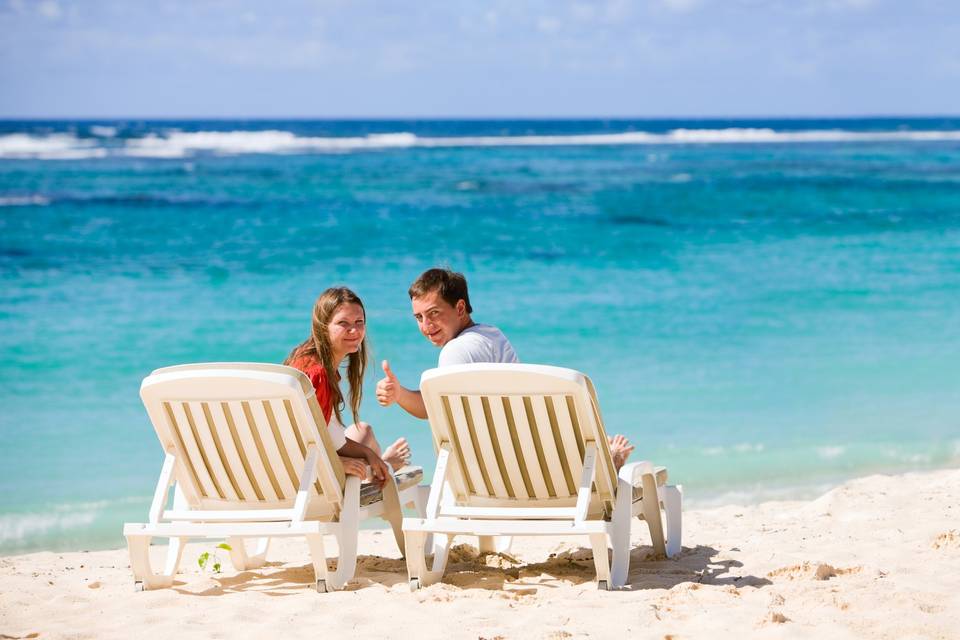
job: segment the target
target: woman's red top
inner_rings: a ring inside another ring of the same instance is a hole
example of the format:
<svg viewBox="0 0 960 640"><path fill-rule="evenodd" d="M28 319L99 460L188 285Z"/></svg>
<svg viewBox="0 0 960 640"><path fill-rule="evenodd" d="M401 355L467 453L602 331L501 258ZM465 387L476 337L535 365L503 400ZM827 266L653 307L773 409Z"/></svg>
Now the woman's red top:
<svg viewBox="0 0 960 640"><path fill-rule="evenodd" d="M323 413L325 419L329 424L333 411L333 407L331 394L329 386L327 382L327 375L323 366L318 362L309 358L302 357L290 362L289 366L299 369L309 377L315 391L317 399Z"/></svg>

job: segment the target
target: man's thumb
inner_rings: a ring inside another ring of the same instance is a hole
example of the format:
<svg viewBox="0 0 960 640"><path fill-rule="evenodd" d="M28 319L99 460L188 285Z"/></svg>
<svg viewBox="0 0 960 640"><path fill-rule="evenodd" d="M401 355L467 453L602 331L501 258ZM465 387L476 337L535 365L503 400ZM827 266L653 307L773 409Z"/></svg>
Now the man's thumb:
<svg viewBox="0 0 960 640"><path fill-rule="evenodd" d="M389 378L394 379L395 377L389 366L388 360L382 360L382 368L385 374Z"/></svg>

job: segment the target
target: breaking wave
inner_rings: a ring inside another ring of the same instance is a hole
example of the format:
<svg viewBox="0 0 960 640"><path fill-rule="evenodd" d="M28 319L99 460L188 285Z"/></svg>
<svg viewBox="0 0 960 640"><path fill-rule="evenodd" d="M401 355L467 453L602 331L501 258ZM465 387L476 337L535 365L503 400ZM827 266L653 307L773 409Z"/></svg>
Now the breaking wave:
<svg viewBox="0 0 960 640"><path fill-rule="evenodd" d="M12 513L0 514L0 548L17 545L32 538L48 535L61 535L67 532L86 529L96 520L121 505L142 504L150 502L148 497L131 497L120 499L57 505L41 512Z"/></svg>
<svg viewBox="0 0 960 640"><path fill-rule="evenodd" d="M110 156L152 158L181 158L204 154L218 155L338 153L405 148L603 146L713 144L764 144L886 142L960 141L960 131L912 131L906 130L869 132L837 130L777 131L769 128L675 129L665 133L633 132L593 134L420 137L410 132L403 132L335 137L299 136L291 132L279 130L255 131L205 131L189 132L170 130L161 135L154 133L138 138L115 138L115 130L103 126L95 132L98 137L85 138L67 134L34 135L18 133L0 136L0 159L84 159Z"/></svg>

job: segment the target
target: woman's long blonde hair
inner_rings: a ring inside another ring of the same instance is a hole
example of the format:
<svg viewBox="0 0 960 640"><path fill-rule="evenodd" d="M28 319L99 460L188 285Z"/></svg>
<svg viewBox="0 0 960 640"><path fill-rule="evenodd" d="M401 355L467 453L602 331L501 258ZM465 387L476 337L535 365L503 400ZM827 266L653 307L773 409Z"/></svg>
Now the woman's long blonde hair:
<svg viewBox="0 0 960 640"><path fill-rule="evenodd" d="M311 335L292 350L284 362L287 366L300 359L306 359L320 363L324 368L334 411L338 420L343 425L342 412L345 404L343 395L338 384L337 370L340 363L334 362L333 353L329 337L329 322L340 306L346 303L352 303L360 306L365 311L361 299L352 291L345 287L334 287L326 290L318 298L313 309ZM347 379L349 384L350 404L354 422L358 422L359 411L362 395L362 383L368 359L367 341L365 337L356 352L348 355Z"/></svg>

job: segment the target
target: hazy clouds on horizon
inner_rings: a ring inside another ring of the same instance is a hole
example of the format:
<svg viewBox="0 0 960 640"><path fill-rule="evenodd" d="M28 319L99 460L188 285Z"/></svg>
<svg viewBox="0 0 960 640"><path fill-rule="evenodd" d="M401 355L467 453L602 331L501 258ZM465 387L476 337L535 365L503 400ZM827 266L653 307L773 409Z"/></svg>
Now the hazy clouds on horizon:
<svg viewBox="0 0 960 640"><path fill-rule="evenodd" d="M614 116L951 114L960 102L960 4L930 0L906 3L884 0L729 1L701 0L469 2L465 0L405 2L283 0L266 5L253 0L163 1L154 6L116 1L0 0L0 117L47 117L141 116L145 117Z"/></svg>

